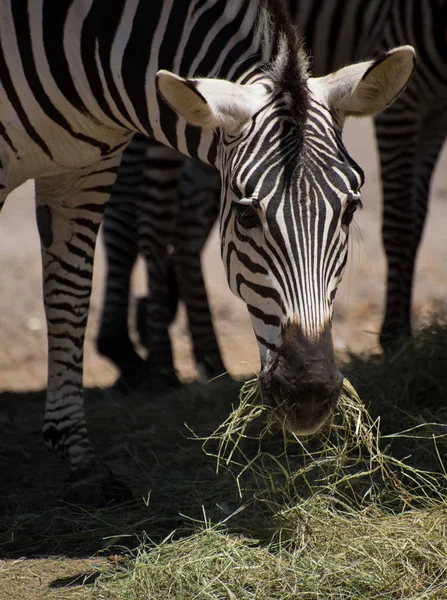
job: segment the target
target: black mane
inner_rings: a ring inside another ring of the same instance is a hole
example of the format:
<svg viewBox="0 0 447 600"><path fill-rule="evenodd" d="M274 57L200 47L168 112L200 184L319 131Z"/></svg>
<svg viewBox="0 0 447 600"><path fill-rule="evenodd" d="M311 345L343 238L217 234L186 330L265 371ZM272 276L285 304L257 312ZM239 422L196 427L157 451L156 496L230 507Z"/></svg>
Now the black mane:
<svg viewBox="0 0 447 600"><path fill-rule="evenodd" d="M261 0L264 34L269 40L272 50L272 58L266 66L266 70L274 83L285 93L289 100L292 113L295 118L303 124L306 117L308 104L308 95L307 80L309 76L309 63L302 39L292 21L291 16L283 0Z"/></svg>

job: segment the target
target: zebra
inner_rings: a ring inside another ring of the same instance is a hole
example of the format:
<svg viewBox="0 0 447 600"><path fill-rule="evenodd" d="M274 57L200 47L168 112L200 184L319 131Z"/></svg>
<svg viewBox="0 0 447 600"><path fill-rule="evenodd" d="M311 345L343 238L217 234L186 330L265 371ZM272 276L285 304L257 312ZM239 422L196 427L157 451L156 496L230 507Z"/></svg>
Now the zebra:
<svg viewBox="0 0 447 600"><path fill-rule="evenodd" d="M35 179L36 214L42 254L44 302L48 333L48 381L43 431L48 447L66 459L70 481L64 498L71 502L99 505L128 498L130 493L99 458L88 436L83 400L83 345L90 297L95 243L105 204L115 181L122 153L134 133L142 133L189 156L216 166L221 176L220 234L222 255L229 287L244 300L249 311L261 358L260 390L283 426L299 435L316 432L331 415L341 393L342 377L334 358L331 325L334 296L346 262L349 224L359 204L363 173L344 148L340 134L346 117L375 114L391 103L407 84L415 68L415 53L411 45L393 49L374 60L349 66L323 78L309 78L306 54L283 3L278 0L182 0L106 2L102 0L2 0L0 7L0 79L2 87L0 168L1 205L9 192L29 178Z"/></svg>
<svg viewBox="0 0 447 600"><path fill-rule="evenodd" d="M380 161L383 196L382 239L387 262L385 312L380 333L380 343L386 355L392 353L398 342L412 335L411 310L415 264L427 214L430 182L437 160L447 134L447 0L418 1L375 0L365 3L361 0L335 1L309 0L295 6L307 35L309 30L308 44L313 51L316 74L338 68L341 62L362 59L362 47L369 47L368 52L379 53L392 45L411 44L418 54L418 68L405 93L385 111L375 116L375 127ZM320 35L326 35L329 42L320 54L316 47ZM315 28L308 28L306 24L315 18L317 22ZM342 25L344 19L351 22L351 29ZM338 33L342 28L345 34L338 38Z"/></svg>
<svg viewBox="0 0 447 600"><path fill-rule="evenodd" d="M201 250L219 213L220 178L217 170L199 161L187 158L188 169L183 167L183 157L173 150L137 133L125 150L114 188L105 209L103 231L107 252L107 267L106 286L97 345L98 351L116 364L122 374L114 388L125 393L145 383L178 386L168 329L175 316L180 296L185 299L197 368L201 381L205 382L226 372L216 337L201 266ZM141 299L137 306L138 334L151 359L145 362L137 353L129 337L128 322L130 276L139 251L137 239L145 245L151 292L148 298ZM145 201L147 193L151 193L151 203ZM177 190L178 178L181 186ZM168 251L175 247L175 253ZM172 224L176 230L170 230Z"/></svg>
<svg viewBox="0 0 447 600"><path fill-rule="evenodd" d="M417 70L406 93L384 112L375 117L383 184L383 241L388 263L386 309L380 337L382 348L388 353L400 338L411 336L411 302L414 265L426 217L430 178L447 131L447 46L445 34L447 27L447 3L443 0L423 3L410 0L404 3L387 0L372 0L366 4L362 0L289 0L289 10L295 23L304 36L312 58L312 72L319 77L351 61L361 60L388 47L411 43L420 57ZM140 234L151 283L147 320L139 310L138 329L151 357L145 366L141 359L127 351L116 356L117 349L131 346L127 329L128 288L118 286L119 278L132 267L121 262L120 253L128 253L126 238L136 239L135 225L127 221L122 204L115 203L105 212L104 237L109 273L107 279L108 293L103 304L98 346L100 353L112 359L121 372L121 389L137 387L151 375L154 359L159 373L161 367L174 374L167 327L172 320L172 299L178 300L178 287L186 303L197 368L203 382L225 371L215 334L209 319L210 313L198 254L214 223L206 217L216 213L219 202L219 174L211 169L186 160L180 183L172 179L168 188L166 179L172 166L179 174L178 157L167 147L156 149L156 142L147 139L146 155L135 168L140 168L150 182L142 191L143 198L138 210L141 221ZM194 236L177 238L182 217L195 220ZM189 259L175 270L181 281L177 286L172 258L185 256ZM163 194L163 209L152 210L153 200L149 196ZM132 179L126 184L126 173L122 172L118 178L121 186L132 187ZM179 251L168 259L165 248L179 245ZM151 165L151 153L157 153L156 170ZM207 364L199 348L207 348ZM127 237L119 241L119 230ZM113 221L113 231L108 228L108 221ZM145 303L140 303L138 308L145 309ZM140 197L134 187L135 198Z"/></svg>
<svg viewBox="0 0 447 600"><path fill-rule="evenodd" d="M185 301L197 370L202 384L226 371L214 329L201 264L201 251L218 216L220 193L220 176L216 169L193 159L184 160L177 152L137 133L124 152L116 182L104 212L103 229L107 261L106 286L101 315L100 330L96 341L99 353L108 358L118 367L121 374L114 388L124 393L146 384L152 386L158 382L165 386L179 384L176 374L168 328L175 316L180 296ZM141 342L147 351L149 359L145 361L137 353L129 336L128 319L131 272L140 251L145 254L150 286L149 297L140 299L137 306L137 328Z"/></svg>

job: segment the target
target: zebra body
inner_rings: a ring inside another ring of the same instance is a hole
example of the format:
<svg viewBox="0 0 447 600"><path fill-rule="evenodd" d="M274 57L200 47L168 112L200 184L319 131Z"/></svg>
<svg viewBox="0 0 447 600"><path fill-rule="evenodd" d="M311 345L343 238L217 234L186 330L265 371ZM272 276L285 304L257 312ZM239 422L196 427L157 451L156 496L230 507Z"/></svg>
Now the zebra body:
<svg viewBox="0 0 447 600"><path fill-rule="evenodd" d="M427 211L430 178L447 132L447 47L445 33L447 26L447 3L443 0L426 3L411 0L404 3L391 0L377 0L366 3L362 0L289 0L289 7L293 20L304 35L310 51L314 75L321 76L349 62L364 59L389 47L410 43L415 47L420 57L418 68L405 95L401 97L388 109L376 117L376 128L380 154L384 195L383 237L388 265L386 316L382 327L381 342L385 349L398 338L411 334L411 300L414 265ZM164 211L151 211L153 193L157 195L158 183L164 164L170 165L176 158L168 148L159 148L158 171L151 170L150 149L140 167L151 180L151 187L142 191L143 198L138 213L145 224L138 232L148 252L144 252L151 282L148 312L145 327L140 317L139 329L144 331L150 356L158 358L158 363L173 371L167 328L171 319L162 308L169 305L168 299L178 292L171 269L169 278L164 271L164 284L159 284L155 273L163 273L162 265L166 263L166 245L163 253L163 237L169 238L169 245L176 247L176 232L182 231L175 223L186 214L204 227L189 237L189 247L183 239L179 256L189 255L189 261L176 271L182 280L182 296L187 304L190 329L193 339L205 340L205 345L193 343L197 368L205 381L224 371L219 349L209 316L210 312L200 269L200 258L197 254L212 227L212 221L200 216L212 214L219 202L219 174L205 173L206 167L194 167L192 161L186 161L181 176L188 182L186 186L171 180L170 195L164 197ZM108 294L104 302L99 342L101 352L114 360L122 374L121 381L131 388L147 379L148 367L140 369L138 378L130 377L127 357L114 357L115 348L130 345L127 329L127 313L121 315L115 308L116 301L127 304L128 289L117 295ZM110 272L108 280L110 287L127 268L116 254L116 259L107 251ZM126 229L125 222L118 213L120 205L115 204L109 214ZM216 357L206 365L198 350L201 346L209 348L208 356ZM117 244L117 237L105 235L106 249ZM185 204L185 186L190 196L186 213L182 208ZM166 174L160 182L166 190ZM201 327L197 322L201 314L204 318ZM159 247L156 252L150 249L151 244ZM191 202L197 211L192 215ZM148 147L154 147L154 142L148 141ZM126 243L120 247L126 253ZM164 152L165 161L159 161ZM202 240L198 248L195 241ZM201 182L205 176L207 185ZM189 280L195 284L184 284Z"/></svg>
<svg viewBox="0 0 447 600"><path fill-rule="evenodd" d="M117 4L98 0L74 0L64 3L53 0L2 0L0 7L0 63L2 140L0 149L2 197L29 177L36 177L37 218L42 250L44 299L48 330L48 384L44 436L49 446L67 458L71 482L68 500L99 504L127 496L127 491L99 460L87 434L83 405L82 382L83 345L91 288L94 248L103 209L116 178L122 150L137 131L218 168L222 179L220 230L223 258L230 287L246 302L251 316L263 367L260 379L262 395L285 426L297 433L315 432L328 417L340 396L342 377L335 364L330 329L334 295L346 261L349 222L358 204L362 173L343 147L340 131L347 116L373 114L391 103L405 86L414 70L414 50L408 47L393 50L379 60L348 67L325 79L308 78L305 54L279 0L190 0L163 0L151 2L132 0ZM198 72L208 78L192 78Z"/></svg>

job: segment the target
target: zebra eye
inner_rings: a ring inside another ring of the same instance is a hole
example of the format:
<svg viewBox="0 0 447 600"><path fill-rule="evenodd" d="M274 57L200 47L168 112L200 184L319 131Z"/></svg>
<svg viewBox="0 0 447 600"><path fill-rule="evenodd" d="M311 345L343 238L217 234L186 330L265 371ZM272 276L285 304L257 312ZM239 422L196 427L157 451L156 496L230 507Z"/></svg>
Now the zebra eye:
<svg viewBox="0 0 447 600"><path fill-rule="evenodd" d="M354 214L359 206L361 207L360 193L349 197L348 203L343 214L342 219L342 225L349 226L352 221Z"/></svg>
<svg viewBox="0 0 447 600"><path fill-rule="evenodd" d="M258 215L256 210L253 206L236 203L234 203L234 207L236 216L237 223L245 229L251 229L256 227L260 227L261 223Z"/></svg>

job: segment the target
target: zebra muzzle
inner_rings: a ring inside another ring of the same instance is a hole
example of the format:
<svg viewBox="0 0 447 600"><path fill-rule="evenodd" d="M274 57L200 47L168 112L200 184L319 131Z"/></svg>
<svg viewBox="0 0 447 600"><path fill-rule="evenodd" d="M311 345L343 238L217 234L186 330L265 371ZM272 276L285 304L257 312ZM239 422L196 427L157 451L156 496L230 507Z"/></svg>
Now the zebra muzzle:
<svg viewBox="0 0 447 600"><path fill-rule="evenodd" d="M287 333L283 337L283 343L274 360L261 372L260 379L261 394L264 402L273 408L275 415L284 427L297 435L311 435L317 432L330 417L340 397L342 389L343 377L335 361L332 339L330 328L326 329L318 339L307 339L297 325L289 325Z"/></svg>

